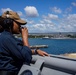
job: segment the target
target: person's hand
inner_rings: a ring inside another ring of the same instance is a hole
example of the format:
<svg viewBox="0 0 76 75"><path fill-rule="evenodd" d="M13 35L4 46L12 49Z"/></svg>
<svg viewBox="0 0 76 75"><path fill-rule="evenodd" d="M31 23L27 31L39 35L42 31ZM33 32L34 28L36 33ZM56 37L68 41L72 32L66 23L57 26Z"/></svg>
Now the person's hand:
<svg viewBox="0 0 76 75"><path fill-rule="evenodd" d="M28 38L28 31L27 27L22 27L21 29L22 37Z"/></svg>
<svg viewBox="0 0 76 75"><path fill-rule="evenodd" d="M28 29L26 27L22 27L24 28L21 28L21 31L23 43L24 45L29 47L28 36Z"/></svg>
<svg viewBox="0 0 76 75"><path fill-rule="evenodd" d="M44 51L43 51L39 49L38 48L37 52L39 55L44 56L49 56L49 54Z"/></svg>

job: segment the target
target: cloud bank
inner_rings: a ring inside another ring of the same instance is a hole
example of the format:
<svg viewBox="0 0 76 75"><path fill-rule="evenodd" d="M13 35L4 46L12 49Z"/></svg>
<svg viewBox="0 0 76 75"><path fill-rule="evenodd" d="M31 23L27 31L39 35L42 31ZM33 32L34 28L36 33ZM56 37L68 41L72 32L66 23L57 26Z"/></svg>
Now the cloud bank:
<svg viewBox="0 0 76 75"><path fill-rule="evenodd" d="M54 7L50 7L50 13L44 14L43 13L40 17L39 14L41 13L38 13L38 11L36 7L34 6L27 6L24 8L24 12L26 13L20 12L22 11L17 11L21 18L27 21L28 24L26 25L29 31L29 33L45 33L46 31L46 33L50 32L48 33L53 32L76 32L76 14L74 13L69 13L72 12L73 7L76 7L76 3L74 2L72 2L70 6L65 9L64 11L59 8L55 6ZM3 8L2 7L1 12L7 11L7 10L11 11L13 9L7 8ZM34 19L37 18L39 19Z"/></svg>

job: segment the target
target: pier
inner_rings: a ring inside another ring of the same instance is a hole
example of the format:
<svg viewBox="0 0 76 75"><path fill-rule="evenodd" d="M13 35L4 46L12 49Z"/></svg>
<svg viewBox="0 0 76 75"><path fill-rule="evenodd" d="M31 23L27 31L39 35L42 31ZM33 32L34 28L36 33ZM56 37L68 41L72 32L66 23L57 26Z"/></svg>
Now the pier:
<svg viewBox="0 0 76 75"><path fill-rule="evenodd" d="M32 49L35 48L47 48L49 46L47 45L34 45L29 47Z"/></svg>

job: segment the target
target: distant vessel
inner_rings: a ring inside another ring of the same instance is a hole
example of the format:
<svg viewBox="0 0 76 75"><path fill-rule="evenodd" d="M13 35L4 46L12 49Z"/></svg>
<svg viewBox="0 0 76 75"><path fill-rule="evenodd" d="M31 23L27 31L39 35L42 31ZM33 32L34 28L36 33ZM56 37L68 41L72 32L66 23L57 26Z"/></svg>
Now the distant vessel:
<svg viewBox="0 0 76 75"><path fill-rule="evenodd" d="M41 39L50 39L48 38L50 37L46 36Z"/></svg>

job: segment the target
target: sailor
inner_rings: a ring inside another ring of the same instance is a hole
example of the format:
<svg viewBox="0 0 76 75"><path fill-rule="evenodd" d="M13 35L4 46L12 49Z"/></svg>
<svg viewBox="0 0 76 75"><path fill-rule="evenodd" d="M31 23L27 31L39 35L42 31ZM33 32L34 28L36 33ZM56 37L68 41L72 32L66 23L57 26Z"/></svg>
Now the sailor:
<svg viewBox="0 0 76 75"><path fill-rule="evenodd" d="M0 75L17 75L17 74L19 71L21 67L24 63L28 65L30 65L31 60L32 58L32 54L38 54L42 56L48 56L48 53L45 52L39 49L35 50L37 49L31 50L30 48L28 40L28 30L25 26L25 28L22 27L21 29L21 25L25 25L27 22L21 19L20 17L16 12L12 11L7 11L3 13L1 17L4 19L3 22L4 23L0 25L3 27L3 31L1 32L0 39ZM17 38L15 38L13 34L20 34L21 32L22 40L22 41Z"/></svg>

